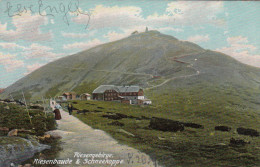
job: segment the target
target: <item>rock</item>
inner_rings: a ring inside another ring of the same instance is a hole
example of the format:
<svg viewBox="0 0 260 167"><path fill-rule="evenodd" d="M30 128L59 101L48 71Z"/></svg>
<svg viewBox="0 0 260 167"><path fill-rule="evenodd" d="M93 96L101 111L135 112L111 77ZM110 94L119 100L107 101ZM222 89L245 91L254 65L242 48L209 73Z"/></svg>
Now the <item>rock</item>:
<svg viewBox="0 0 260 167"><path fill-rule="evenodd" d="M5 106L4 109L9 110L10 110L10 107L9 106Z"/></svg>
<svg viewBox="0 0 260 167"><path fill-rule="evenodd" d="M108 115L103 115L101 116L109 119L118 120L119 120L123 118L128 118L128 116L124 114L116 113Z"/></svg>
<svg viewBox="0 0 260 167"><path fill-rule="evenodd" d="M224 143L219 143L215 145L219 146L226 146L226 144Z"/></svg>
<svg viewBox="0 0 260 167"><path fill-rule="evenodd" d="M45 135L50 135L50 138L55 139L60 139L63 137L61 136L56 132L52 131L47 131L49 132L45 132Z"/></svg>
<svg viewBox="0 0 260 167"><path fill-rule="evenodd" d="M250 144L250 142L245 141L241 139L237 139L231 138L230 141L230 145L236 146L240 146L238 145L243 146L247 144Z"/></svg>
<svg viewBox="0 0 260 167"><path fill-rule="evenodd" d="M18 129L18 132L26 132L31 133L33 131L31 130L25 130L23 127L22 129Z"/></svg>
<svg viewBox="0 0 260 167"><path fill-rule="evenodd" d="M51 137L50 134L46 134L43 136L38 137L39 140L43 142L44 141L49 142Z"/></svg>
<svg viewBox="0 0 260 167"><path fill-rule="evenodd" d="M135 135L131 133L126 131L127 130L122 129L118 129L117 131L128 135L134 137L135 137Z"/></svg>
<svg viewBox="0 0 260 167"><path fill-rule="evenodd" d="M204 126L199 124L193 123L181 123L186 127L196 128L200 128L203 129L204 127Z"/></svg>
<svg viewBox="0 0 260 167"><path fill-rule="evenodd" d="M44 106L43 108L42 106L37 104L32 104L34 105L30 105L29 108L31 109L35 109L44 110Z"/></svg>
<svg viewBox="0 0 260 167"><path fill-rule="evenodd" d="M50 134L46 134L46 135L43 136L48 139L51 138Z"/></svg>
<svg viewBox="0 0 260 167"><path fill-rule="evenodd" d="M92 111L95 113L98 113L103 111L97 110Z"/></svg>
<svg viewBox="0 0 260 167"><path fill-rule="evenodd" d="M46 159L46 156L42 153L39 154L39 159Z"/></svg>
<svg viewBox="0 0 260 167"><path fill-rule="evenodd" d="M142 119L146 120L150 120L151 119L145 116L141 116Z"/></svg>
<svg viewBox="0 0 260 167"><path fill-rule="evenodd" d="M163 141L167 139L163 137L159 137L158 135L158 139Z"/></svg>
<svg viewBox="0 0 260 167"><path fill-rule="evenodd" d="M31 164L25 164L24 167L31 167Z"/></svg>
<svg viewBox="0 0 260 167"><path fill-rule="evenodd" d="M164 131L169 131L173 132L182 131L184 130L184 125L178 121L175 121L168 119L153 117L150 122L150 123L149 127L153 129Z"/></svg>
<svg viewBox="0 0 260 167"><path fill-rule="evenodd" d="M0 131L9 131L9 128L5 127L0 127Z"/></svg>
<svg viewBox="0 0 260 167"><path fill-rule="evenodd" d="M40 152L46 149L50 149L50 146L41 144L39 143L35 140L28 140L23 138L17 137L8 137L4 136L6 137L0 137L0 166L2 167L6 167L10 166L11 163L17 164L21 164L21 162L22 162L33 157L35 153Z"/></svg>
<svg viewBox="0 0 260 167"><path fill-rule="evenodd" d="M111 123L109 123L109 125L118 126L122 126L120 127L124 126L124 123L122 123L118 121L114 121Z"/></svg>
<svg viewBox="0 0 260 167"><path fill-rule="evenodd" d="M128 118L128 116L124 114L116 113L116 115L122 118Z"/></svg>
<svg viewBox="0 0 260 167"><path fill-rule="evenodd" d="M232 129L230 127L226 126L215 126L215 130L218 131L230 131Z"/></svg>
<svg viewBox="0 0 260 167"><path fill-rule="evenodd" d="M16 129L14 129L10 131L7 136L11 137L12 136L17 136L18 132L18 130Z"/></svg>
<svg viewBox="0 0 260 167"><path fill-rule="evenodd" d="M237 130L238 134L247 135L253 137L258 137L259 136L259 132L258 131L253 129L245 128L239 127L241 128L237 128Z"/></svg>
<svg viewBox="0 0 260 167"><path fill-rule="evenodd" d="M85 112L86 113L91 111L84 109L83 110L79 110L78 109L77 114L83 113L85 116Z"/></svg>
<svg viewBox="0 0 260 167"><path fill-rule="evenodd" d="M116 115L102 115L102 117L115 120L119 120L122 119L122 118Z"/></svg>

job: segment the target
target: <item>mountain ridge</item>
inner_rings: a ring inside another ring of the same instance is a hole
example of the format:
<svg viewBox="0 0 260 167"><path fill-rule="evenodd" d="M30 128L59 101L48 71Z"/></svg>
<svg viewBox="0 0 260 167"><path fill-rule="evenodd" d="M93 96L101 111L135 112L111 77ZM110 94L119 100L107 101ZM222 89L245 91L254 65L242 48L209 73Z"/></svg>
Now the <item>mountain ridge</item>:
<svg viewBox="0 0 260 167"><path fill-rule="evenodd" d="M54 61L40 68L9 86L1 95L3 98L7 98L11 92L13 97L20 97L21 91L25 92L27 98L34 99L52 96L57 96L66 91L75 91L78 93L82 93L86 91L90 93L96 87L101 84L107 84L128 85L135 84L143 87L151 91L153 86L161 84L168 87L177 87L171 81L181 82L180 86L187 86L186 80L194 80L190 85L195 85L201 82L206 82L218 84L229 83L241 86L247 88L259 89L260 73L260 69L243 64L231 57L222 53L217 52L201 48L199 45L185 41L181 41L174 37L163 34L157 31L149 31L143 33L135 34L119 40L99 45L89 49Z"/></svg>

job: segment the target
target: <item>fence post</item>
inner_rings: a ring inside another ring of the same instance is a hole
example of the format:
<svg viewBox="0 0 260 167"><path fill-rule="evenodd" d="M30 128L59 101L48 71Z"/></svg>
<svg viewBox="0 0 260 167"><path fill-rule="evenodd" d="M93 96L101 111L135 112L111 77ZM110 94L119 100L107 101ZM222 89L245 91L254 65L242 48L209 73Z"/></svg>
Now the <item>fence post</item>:
<svg viewBox="0 0 260 167"><path fill-rule="evenodd" d="M23 90L22 92L23 96L26 107L27 113L31 124L32 126L32 122L29 112L26 101Z"/></svg>

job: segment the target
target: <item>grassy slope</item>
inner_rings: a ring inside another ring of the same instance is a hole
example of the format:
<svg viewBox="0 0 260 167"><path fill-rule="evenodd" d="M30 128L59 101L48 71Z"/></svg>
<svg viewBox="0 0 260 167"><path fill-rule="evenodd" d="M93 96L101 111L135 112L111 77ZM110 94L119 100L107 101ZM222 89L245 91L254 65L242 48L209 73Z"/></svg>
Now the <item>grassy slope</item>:
<svg viewBox="0 0 260 167"><path fill-rule="evenodd" d="M20 99L22 95L21 92L24 91L27 99L31 98L35 100L40 99L44 96L49 98L49 96L58 96L64 92L73 90L79 93L86 92L90 93L93 89L101 84L106 84L127 85L136 84L146 88L153 84L161 83L166 80L174 76L180 76L188 74L192 74L197 71L184 64L173 61L173 57L179 57L185 55L190 55L179 59L186 62L194 64L194 67L202 72L207 73L199 80L209 80L212 82L236 82L243 86L255 87L256 83L260 81L260 74L259 69L249 68L230 57L222 54L206 50L195 44L181 41L173 37L162 34L156 31L150 31L148 32L130 36L126 38L117 41L104 44L76 54L59 59L44 66L18 81L14 84L6 89L4 93L0 94L1 98L9 98L11 92L13 97ZM153 79L148 75L139 75L144 74L158 75L162 77L162 81ZM251 82L244 83L245 80ZM252 81L253 77L256 81ZM182 84L185 85L184 81Z"/></svg>
<svg viewBox="0 0 260 167"><path fill-rule="evenodd" d="M103 112L97 113L88 113L84 115L73 114L80 119L93 127L104 130L121 142L129 145L145 152L159 159L159 162L169 166L176 164L182 166L252 166L260 164L259 144L260 139L239 135L235 132L236 128L240 127L260 129L259 124L260 121L259 112L244 108L232 103L238 103L240 99L232 99L233 93L229 96L223 97L223 90L215 88L215 91L208 91L201 85L203 89L196 87L191 88L185 91L176 89L175 93L166 92L160 96L156 96L156 91L151 92L147 92L154 100L154 105L144 107L127 105L113 102L85 101L80 101L74 106L80 109L99 110ZM109 125L113 120L101 117L107 112L122 113L128 115L139 117L143 116L150 117L154 116L187 122L192 122L204 125L205 129L197 129L187 128L182 132L163 132L149 129L149 120L138 120L126 118L118 121L126 124L121 128L135 135L135 137L128 136L117 131L120 127ZM248 146L236 148L228 146L231 137L243 139L252 142ZM214 127L218 125L224 125L229 126L233 129L229 132L223 132L215 131ZM226 146L215 146L220 143L227 144ZM225 91L228 95L233 90ZM157 137L164 138L162 141ZM103 107L104 109L96 108Z"/></svg>

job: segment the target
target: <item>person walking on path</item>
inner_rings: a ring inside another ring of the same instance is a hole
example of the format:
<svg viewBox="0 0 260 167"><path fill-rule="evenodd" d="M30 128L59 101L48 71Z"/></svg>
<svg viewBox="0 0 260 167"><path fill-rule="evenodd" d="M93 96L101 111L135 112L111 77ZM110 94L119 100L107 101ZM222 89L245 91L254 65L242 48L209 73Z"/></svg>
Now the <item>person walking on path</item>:
<svg viewBox="0 0 260 167"><path fill-rule="evenodd" d="M68 106L68 110L70 115L72 115L72 113L73 107L71 103L69 103Z"/></svg>
<svg viewBox="0 0 260 167"><path fill-rule="evenodd" d="M56 107L55 106L55 110L52 112L55 113L55 119L58 120L62 119L61 116L60 110Z"/></svg>

